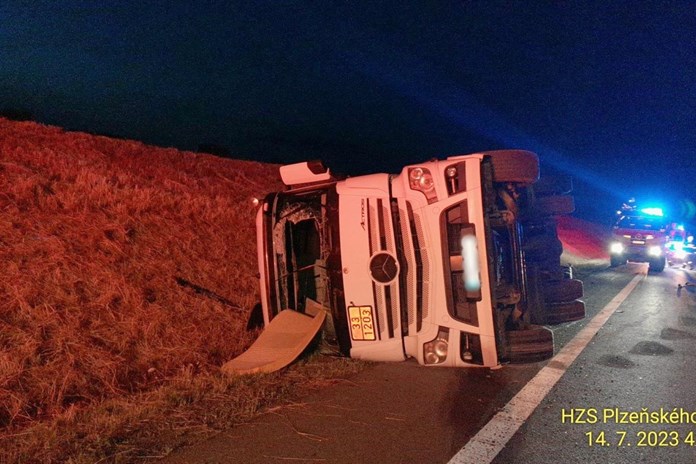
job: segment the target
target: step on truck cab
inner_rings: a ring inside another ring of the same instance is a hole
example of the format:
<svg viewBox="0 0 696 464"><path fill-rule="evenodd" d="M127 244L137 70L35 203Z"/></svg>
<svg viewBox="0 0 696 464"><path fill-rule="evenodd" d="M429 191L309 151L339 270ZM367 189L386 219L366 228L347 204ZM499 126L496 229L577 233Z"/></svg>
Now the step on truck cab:
<svg viewBox="0 0 696 464"><path fill-rule="evenodd" d="M524 208L522 192L539 178L538 158L534 153L520 150L502 150L462 155L406 166L398 175L376 174L337 179L319 162L305 162L280 167L281 177L289 190L269 194L260 205L257 215L257 238L263 318L266 325L284 308L307 313L318 304L328 312L324 338L336 344L341 353L354 358L378 361L398 361L413 357L421 364L431 366L495 366L503 362L539 361L553 356L553 335L547 328L527 323L527 286L524 256L521 246L520 208Z"/></svg>

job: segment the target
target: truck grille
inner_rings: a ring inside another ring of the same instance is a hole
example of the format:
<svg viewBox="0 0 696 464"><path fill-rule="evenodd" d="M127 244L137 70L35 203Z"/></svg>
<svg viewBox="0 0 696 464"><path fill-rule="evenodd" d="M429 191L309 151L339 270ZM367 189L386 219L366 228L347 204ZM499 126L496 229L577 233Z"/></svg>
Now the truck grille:
<svg viewBox="0 0 696 464"><path fill-rule="evenodd" d="M414 335L421 329L423 317L427 316L429 271L428 251L425 245L423 228L419 218L414 215L410 203L402 199L394 200L389 204L381 199L369 199L368 204L368 225L371 257L380 252L386 252L397 258L400 270L398 278L387 284L378 284L373 281L373 292L381 340L397 336Z"/></svg>
<svg viewBox="0 0 696 464"><path fill-rule="evenodd" d="M405 236L410 236L410 240L404 240L404 254L411 255L414 263L414 272L410 272L408 276L408 293L409 297L408 316L409 334L415 334L421 330L423 318L428 316L429 294L428 295L430 264L428 256L428 250L425 246L425 242L423 228L419 218L415 217L410 202L405 202L407 214L402 216L401 224Z"/></svg>

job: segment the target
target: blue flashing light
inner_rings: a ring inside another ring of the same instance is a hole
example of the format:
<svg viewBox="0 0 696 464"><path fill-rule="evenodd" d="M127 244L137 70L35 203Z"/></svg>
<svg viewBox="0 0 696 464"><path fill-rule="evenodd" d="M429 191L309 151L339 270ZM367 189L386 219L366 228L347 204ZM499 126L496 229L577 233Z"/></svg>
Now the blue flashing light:
<svg viewBox="0 0 696 464"><path fill-rule="evenodd" d="M649 208L644 208L640 210L643 213L647 215L655 216L659 216L660 217L664 216L662 208L656 207L647 207Z"/></svg>

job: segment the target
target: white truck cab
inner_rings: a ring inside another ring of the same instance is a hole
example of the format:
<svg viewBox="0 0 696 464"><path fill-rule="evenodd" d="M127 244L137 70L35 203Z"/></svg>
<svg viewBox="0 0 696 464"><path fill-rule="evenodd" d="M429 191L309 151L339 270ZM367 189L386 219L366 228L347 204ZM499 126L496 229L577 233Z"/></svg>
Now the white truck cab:
<svg viewBox="0 0 696 464"><path fill-rule="evenodd" d="M375 174L337 180L320 162L305 162L281 167L281 177L289 190L269 194L261 204L257 216L257 240L263 315L267 324L284 308L306 313L317 301L328 313L325 337L336 343L343 354L364 360L397 361L413 357L421 364L431 366L495 366L503 362L539 361L553 356L553 335L547 328L526 323L527 284L518 217L524 196L519 194L538 179L538 159L534 153L517 149L455 156L404 167L399 175Z"/></svg>

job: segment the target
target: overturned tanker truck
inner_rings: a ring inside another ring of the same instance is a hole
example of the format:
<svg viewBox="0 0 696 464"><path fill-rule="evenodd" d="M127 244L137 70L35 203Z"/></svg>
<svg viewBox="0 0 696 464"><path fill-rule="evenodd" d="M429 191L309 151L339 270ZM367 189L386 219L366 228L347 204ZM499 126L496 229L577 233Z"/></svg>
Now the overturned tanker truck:
<svg viewBox="0 0 696 464"><path fill-rule="evenodd" d="M572 212L573 204L566 188L554 189L547 182L537 195L533 189L539 178L539 163L536 154L521 150L501 150L454 156L404 167L399 175L373 174L337 180L321 162L304 162L280 167L281 178L289 190L269 194L259 206L257 217L257 239L263 319L268 332L278 317L289 310L308 319L322 312L324 340L334 344L345 356L372 361L397 361L413 358L426 366L475 366L492 367L508 362L533 362L550 358L554 352L553 332L544 326L583 318L582 284L559 265L562 247L556 233L554 215Z"/></svg>

